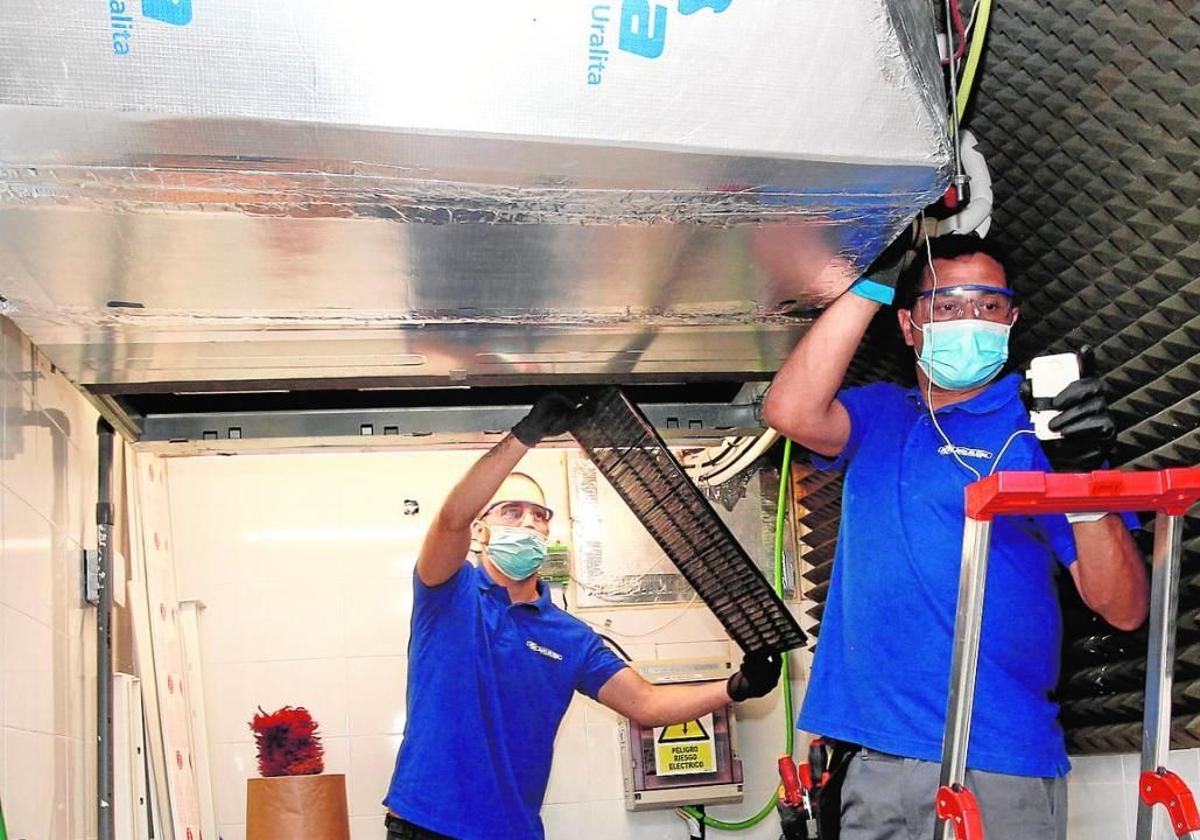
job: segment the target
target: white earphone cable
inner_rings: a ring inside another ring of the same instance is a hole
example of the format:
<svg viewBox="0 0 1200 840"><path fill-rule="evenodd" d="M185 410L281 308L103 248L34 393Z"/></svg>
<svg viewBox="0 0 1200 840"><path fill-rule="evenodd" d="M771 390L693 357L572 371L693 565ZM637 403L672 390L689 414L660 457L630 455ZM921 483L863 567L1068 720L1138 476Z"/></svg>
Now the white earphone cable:
<svg viewBox="0 0 1200 840"><path fill-rule="evenodd" d="M981 474L959 456L957 448L942 429L937 419L932 403L932 378L928 371L926 372L927 382L926 405L932 424L945 443L951 455L960 466L974 476L977 481L982 478ZM933 264L932 251L929 238L927 235L925 241L927 260L928 265L933 281L932 293L930 297L930 313L935 311L938 282L938 276ZM924 215L922 211L922 224L924 224ZM925 329L918 327L923 333Z"/></svg>
<svg viewBox="0 0 1200 840"><path fill-rule="evenodd" d="M974 476L977 481L983 477L980 472L962 460L958 453L957 448L939 424L937 417L932 405L932 379L927 373L928 386L926 396L926 407L933 425L939 435L945 443L950 453L959 465ZM933 264L932 252L928 236L925 241L928 266L933 280L933 288L930 297L930 312L935 311L935 302L938 285L938 276ZM1009 446L1018 436L1025 434L1035 434L1034 430L1022 429L1014 432L1005 442L994 460L987 474L994 474ZM923 328L917 328L924 333Z"/></svg>

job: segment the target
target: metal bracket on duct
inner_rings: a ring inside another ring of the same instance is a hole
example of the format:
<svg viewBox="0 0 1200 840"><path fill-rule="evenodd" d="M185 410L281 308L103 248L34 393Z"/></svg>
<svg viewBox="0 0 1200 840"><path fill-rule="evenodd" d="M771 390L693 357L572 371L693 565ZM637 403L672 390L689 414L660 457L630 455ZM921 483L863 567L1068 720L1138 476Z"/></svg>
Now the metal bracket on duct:
<svg viewBox="0 0 1200 840"><path fill-rule="evenodd" d="M805 645L806 635L735 538L692 483L645 417L619 389L609 387L586 398L572 434L603 474L743 651L768 649L782 651Z"/></svg>

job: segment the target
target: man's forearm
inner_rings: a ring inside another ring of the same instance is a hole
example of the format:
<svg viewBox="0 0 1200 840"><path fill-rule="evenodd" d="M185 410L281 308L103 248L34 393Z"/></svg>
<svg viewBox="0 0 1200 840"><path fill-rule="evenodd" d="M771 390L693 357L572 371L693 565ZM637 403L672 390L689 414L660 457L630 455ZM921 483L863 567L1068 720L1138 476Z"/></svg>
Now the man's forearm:
<svg viewBox="0 0 1200 840"><path fill-rule="evenodd" d="M476 462L450 492L439 514L442 526L448 529L467 529L486 503L490 500L502 483L529 449L513 436L509 434Z"/></svg>
<svg viewBox="0 0 1200 840"><path fill-rule="evenodd" d="M764 404L764 416L769 425L786 435L802 442L812 426L825 421L851 361L871 321L881 305L853 294L844 294L821 315L800 340L776 375Z"/></svg>
<svg viewBox="0 0 1200 840"><path fill-rule="evenodd" d="M470 531L472 523L528 449L523 443L510 434L480 458L468 471L450 492L425 536L417 561L417 572L422 582L429 586L438 585L455 575L465 561L471 538Z"/></svg>
<svg viewBox="0 0 1200 840"><path fill-rule="evenodd" d="M1148 611L1148 584L1145 564L1141 554L1120 517L1109 515L1097 521L1073 524L1073 529L1077 550L1077 584L1084 601L1114 627L1124 630L1134 630L1143 623Z"/></svg>
<svg viewBox="0 0 1200 840"><path fill-rule="evenodd" d="M675 685L655 685L649 696L650 701L637 720L644 726L660 726L694 720L731 702L725 681L708 683Z"/></svg>

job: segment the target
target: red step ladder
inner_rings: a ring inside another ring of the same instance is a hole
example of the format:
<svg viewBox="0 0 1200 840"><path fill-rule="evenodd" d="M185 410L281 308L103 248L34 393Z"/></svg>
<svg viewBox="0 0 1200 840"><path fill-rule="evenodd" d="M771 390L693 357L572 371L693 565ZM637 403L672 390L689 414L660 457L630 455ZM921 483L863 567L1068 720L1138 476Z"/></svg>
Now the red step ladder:
<svg viewBox="0 0 1200 840"><path fill-rule="evenodd" d="M1183 517L1200 498L1200 466L1149 472L1100 471L1084 474L1025 472L999 472L966 487L966 512L952 662L939 788L935 802L938 840L984 840L983 823L976 800L965 784L967 749L969 740L992 521L995 516L1100 511L1156 511L1152 571L1144 723L1136 838L1146 840L1158 836L1157 829L1165 810L1175 835L1191 840L1193 832L1200 832L1200 814L1187 784L1165 767L1169 746L1176 621Z"/></svg>

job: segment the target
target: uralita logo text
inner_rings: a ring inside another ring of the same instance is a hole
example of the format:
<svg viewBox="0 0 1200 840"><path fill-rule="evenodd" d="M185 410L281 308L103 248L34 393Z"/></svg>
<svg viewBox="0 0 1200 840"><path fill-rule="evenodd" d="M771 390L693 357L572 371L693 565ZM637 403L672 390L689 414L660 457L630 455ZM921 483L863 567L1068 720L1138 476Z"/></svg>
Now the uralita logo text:
<svg viewBox="0 0 1200 840"><path fill-rule="evenodd" d="M112 51L114 55L125 56L131 52L133 34L135 30L135 24L139 19L134 17L133 8L135 0L107 0L108 17ZM176 26L185 26L192 21L192 0L141 0L140 17Z"/></svg>
<svg viewBox="0 0 1200 840"><path fill-rule="evenodd" d="M665 51L670 10L667 5L646 0L621 0L619 11L617 41L617 49L648 59L658 59ZM587 84L602 85L611 52L609 27L613 17L613 3L595 3L591 9L588 36ZM719 14L728 9L734 0L677 0L677 14L688 16L706 9Z"/></svg>

